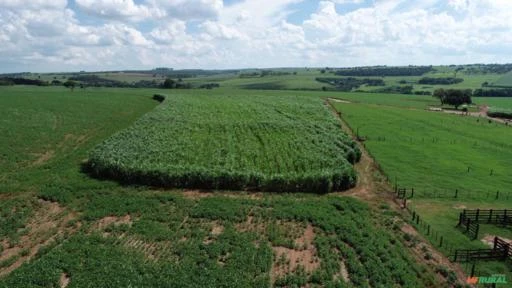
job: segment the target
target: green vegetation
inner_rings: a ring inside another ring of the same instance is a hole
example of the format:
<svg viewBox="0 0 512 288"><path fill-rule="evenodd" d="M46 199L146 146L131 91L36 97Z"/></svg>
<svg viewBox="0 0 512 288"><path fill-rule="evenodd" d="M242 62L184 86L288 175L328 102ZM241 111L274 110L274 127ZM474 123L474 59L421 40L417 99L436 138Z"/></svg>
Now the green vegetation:
<svg viewBox="0 0 512 288"><path fill-rule="evenodd" d="M419 84L434 85L448 85L460 83L464 81L465 80L461 78L445 77L441 77L437 78L431 77L422 77L418 82Z"/></svg>
<svg viewBox="0 0 512 288"><path fill-rule="evenodd" d="M336 70L335 74L339 76L401 76L420 76L428 72L432 71L432 66L414 66L396 67L376 66L374 67L361 67L347 68Z"/></svg>
<svg viewBox="0 0 512 288"><path fill-rule="evenodd" d="M91 154L89 167L93 174L112 178L127 182L168 187L206 188L239 190L244 189L272 191L295 191L326 192L346 189L354 185L356 177L350 164L358 161L360 152L351 139L340 131L338 120L318 98L294 96L278 97L255 93L242 95L219 93L196 93L192 96L178 93L168 96L161 106L138 121L130 128L119 133L96 148Z"/></svg>
<svg viewBox="0 0 512 288"><path fill-rule="evenodd" d="M2 108L0 132L3 136L0 145L0 193L18 193L28 191L36 191L44 184L66 181L82 182L89 178L75 172L80 163L87 155L88 150L117 131L126 127L132 122L156 106L158 102L151 100L152 91L133 89L91 89L72 92L62 87L13 86L1 88L0 104ZM122 104L123 109L118 108Z"/></svg>
<svg viewBox="0 0 512 288"><path fill-rule="evenodd" d="M323 83L326 83L333 86L338 90L343 91L350 91L354 89L358 88L362 85L375 86L384 86L385 84L382 79L369 79L371 78L358 79L353 77L341 78L329 78L318 77L316 80Z"/></svg>
<svg viewBox="0 0 512 288"><path fill-rule="evenodd" d="M512 119L512 109L506 109L494 107L489 107L487 114L488 116L493 117L504 118L508 119Z"/></svg>
<svg viewBox="0 0 512 288"><path fill-rule="evenodd" d="M81 230L54 245L52 249L40 254L30 262L0 280L0 287L41 287L56 286L62 273L68 274L73 285L98 287L114 283L120 286L133 286L162 287L170 283L182 287L232 287L270 287L272 281L278 288L310 284L326 287L418 287L435 286L436 282L431 273L403 252L404 247L396 238L382 228L375 227L367 219L374 217L366 205L352 198L300 196L296 197L276 197L257 200L228 197L209 197L196 200L183 198L179 193L155 193L129 190L122 193L95 193L85 202ZM279 250L308 254L297 240L305 233L313 224L313 235L304 244L316 247L313 253L315 261L312 270L309 259L300 259L300 263L287 263L289 255L278 254ZM121 224L114 223L97 229L97 223L112 213L116 215L132 215L130 224ZM350 279L348 284L340 275L340 258L344 260ZM301 268L280 273L276 266L296 265Z"/></svg>
<svg viewBox="0 0 512 288"><path fill-rule="evenodd" d="M411 195L411 189L414 188L414 197L408 201L408 208L421 216L421 225L412 224L435 246L448 256L453 255L455 249L473 249L490 248L480 240L472 241L455 226L461 209L510 209L512 202L510 164L507 159L511 159L511 134L507 126L475 117L468 117L396 107L361 104L334 103L341 115L360 136L365 139L365 146L378 162L379 166L390 181L407 190L407 195ZM505 274L509 280L512 275L510 263L493 261L477 262L476 271L477 275ZM501 227L489 225L481 225L480 238L497 236L512 239L510 231ZM512 101L503 99L488 99L503 106L512 105ZM460 264L467 274L471 272L471 265ZM440 269L439 273L449 279L454 278ZM443 237L443 246L439 247L440 237ZM475 98L478 103L488 98ZM426 252L425 259L433 257Z"/></svg>
<svg viewBox="0 0 512 288"><path fill-rule="evenodd" d="M498 80L494 83L493 82L493 86L506 87L512 87L512 70L504 75Z"/></svg>
<svg viewBox="0 0 512 288"><path fill-rule="evenodd" d="M510 138L510 128L504 125L472 117L464 117L426 111L358 104L335 104L342 116L358 134L366 138L365 145L369 150L393 182L396 176L401 187L415 188L415 196L420 196L424 193L432 193L436 191L449 191L451 196L457 188L461 197L466 193L482 199L499 190L508 192L512 184L512 176L508 159L512 159L512 148Z"/></svg>
<svg viewBox="0 0 512 288"><path fill-rule="evenodd" d="M59 279L69 279L69 287L130 287L165 287L172 284L181 287L297 287L301 285L327 287L432 287L440 284L432 271L416 262L400 241L400 232L393 223L396 214L390 211L384 216L356 199L338 196L251 194L246 193L190 195L181 191L148 189L143 187L122 186L114 182L93 179L80 172L79 167L90 149L113 133L132 124L134 120L157 105L150 97L159 90L93 89L72 92L61 87L16 87L2 87L0 102L5 111L0 117L6 138L2 142L0 212L1 239L6 240L14 247L0 246L14 255L0 261L0 272L22 260L25 264L0 278L0 287L59 287ZM280 91L282 97L249 95L262 103L296 103L298 116L310 111L312 119L328 117L327 123L337 124L317 97L308 98ZM279 251L290 251L313 258L304 257L292 264L286 254ZM350 277L345 281L340 272L342 260ZM206 94L198 98L212 97L219 100L223 97ZM182 100L185 96L171 95L169 99ZM159 106L150 115L167 106ZM245 106L253 103L246 99Z"/></svg>
<svg viewBox="0 0 512 288"><path fill-rule="evenodd" d="M149 71L49 74L22 74L28 79L54 83L51 87L25 86L21 85L0 87L0 132L4 136L0 142L0 273L0 287L59 287L59 281L69 279L69 287L144 286L219 287L438 287L457 284L452 264L436 262L440 257L435 250L421 244L420 236L408 232L402 221L411 223L406 212L402 214L388 199L389 182L416 191L408 204L432 229L427 236L425 227L417 226L419 231L448 256L448 248L486 248L480 240L472 241L454 226L462 208L509 209L512 202L510 127L481 118L425 111L430 106L443 107L433 96L375 93L382 88L397 92L403 87L413 94L431 92L437 89L482 89L486 81L491 87L501 76L507 65L466 65L461 66L437 66L420 76L349 76L356 81L384 82L385 86L373 87L365 83L355 89L372 92L321 91L326 84L314 80L319 77L345 82L346 77L336 76L333 68L306 68L230 71L176 71L162 68ZM206 193L130 185L125 182L157 184L170 179L164 174L151 173L155 168L165 172L181 165L185 181L176 186L243 189L258 189L316 192L338 189L355 181L353 168L360 172L368 163L363 160L352 167L359 154L352 141L341 132L339 119L324 103L329 100L364 143L385 175L371 168L362 183L374 177L373 185L357 187L347 193L368 202L342 196L344 192L327 195L279 193L255 193L242 191ZM89 87L72 91L61 86L69 78L78 75L92 75L121 82L163 84L167 77L181 83L214 90L113 89ZM85 163L98 163L98 159L124 182L92 178L81 170ZM512 280L511 266L502 262L480 262L477 267L477 275L505 274ZM512 109L512 98L478 97L473 102L497 110ZM512 239L511 231L497 226L481 225L480 237L495 235ZM421 77L465 79L460 83L447 85L419 84ZM443 248L438 247L439 235L445 236ZM131 169L140 164L145 173ZM280 90L254 91L239 88ZM240 78L243 73L257 75ZM468 273L472 266L462 265Z"/></svg>
<svg viewBox="0 0 512 288"><path fill-rule="evenodd" d="M470 89L463 90L453 89L443 90L445 89L438 89L434 91L433 96L434 97L439 99L443 105L453 105L457 110L460 105L467 104L472 104L472 98L471 100L472 92Z"/></svg>

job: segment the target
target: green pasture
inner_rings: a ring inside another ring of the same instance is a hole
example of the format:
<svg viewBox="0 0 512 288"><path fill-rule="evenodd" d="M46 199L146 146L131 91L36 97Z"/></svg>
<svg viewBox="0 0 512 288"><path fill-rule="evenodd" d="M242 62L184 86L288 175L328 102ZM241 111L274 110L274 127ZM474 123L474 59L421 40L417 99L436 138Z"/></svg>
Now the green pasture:
<svg viewBox="0 0 512 288"><path fill-rule="evenodd" d="M465 117L434 112L368 105L335 103L336 107L355 132L366 138L365 145L378 162L380 166L393 183L397 181L400 186L416 189L416 196L432 193L450 193L458 188L461 198L465 194L475 198L490 198L489 194L500 190L504 196L512 192L512 166L508 159L512 159L512 132L510 127L474 117Z"/></svg>
<svg viewBox="0 0 512 288"><path fill-rule="evenodd" d="M394 212L388 210L376 211L356 199L333 196L316 196L308 194L257 195L241 192L203 197L198 191L190 196L178 190L159 190L133 186L123 186L111 181L94 179L81 172L82 163L87 159L89 150L117 132L131 125L144 114L154 109L157 104L151 97L157 91L141 89L90 89L70 91L61 87L0 87L0 102L3 112L0 117L2 137L0 207L0 271L31 254L31 260L7 275L0 276L0 287L59 287L63 278L69 280L69 287L234 287L438 287L441 282L430 269L419 264L407 251L399 238L399 226L393 225ZM273 266L288 265L285 251L293 251L302 255L314 251L311 260L302 260L295 269L277 275ZM53 215L50 223L63 223L56 226L50 225L43 235L36 234L30 229L44 229L29 223L45 220L46 215ZM341 263L345 264L350 279L343 281ZM31 239L33 245L11 250L19 245L25 245ZM5 251L13 255L4 256Z"/></svg>

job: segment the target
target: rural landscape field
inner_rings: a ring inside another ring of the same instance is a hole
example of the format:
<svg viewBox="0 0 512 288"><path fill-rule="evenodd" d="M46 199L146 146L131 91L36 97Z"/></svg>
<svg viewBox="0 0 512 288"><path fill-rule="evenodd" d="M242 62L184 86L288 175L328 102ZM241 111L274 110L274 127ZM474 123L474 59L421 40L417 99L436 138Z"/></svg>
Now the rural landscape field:
<svg viewBox="0 0 512 288"><path fill-rule="evenodd" d="M495 236L511 240L510 217L499 218L502 224L482 223L475 239L465 227L457 227L461 211L473 209L504 211L512 205L511 134L508 119L485 115L493 107L507 111L512 105L511 97L472 97L472 103L458 109L430 95L363 92L343 91L335 84L348 78L331 72L332 82L313 89L298 87L301 77L313 80L326 75L322 68L287 69L269 76L218 75L196 76L181 80L192 85L188 88L117 88L95 87L85 81L76 81L76 87L24 85L1 86L2 126L1 219L0 287L164 287L417 287L466 286L470 274L511 276L510 258L462 259L462 250L491 250ZM427 75L447 74L450 67L430 67ZM281 89L264 89L268 82L279 82ZM39 79L39 75L30 74L16 79ZM256 90L243 81L260 83ZM475 88L473 82L463 89ZM481 80L491 78L487 72Z"/></svg>
<svg viewBox="0 0 512 288"><path fill-rule="evenodd" d="M319 0L71 0L37 1L0 0L0 288L150 288L154 287L227 288L343 288L459 288L512 287L512 37L512 0Z"/></svg>

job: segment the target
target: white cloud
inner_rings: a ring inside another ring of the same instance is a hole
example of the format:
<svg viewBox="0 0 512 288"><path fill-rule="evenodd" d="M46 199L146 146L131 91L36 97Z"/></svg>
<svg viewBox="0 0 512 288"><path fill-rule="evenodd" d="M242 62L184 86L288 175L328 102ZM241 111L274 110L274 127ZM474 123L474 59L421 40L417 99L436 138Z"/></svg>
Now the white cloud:
<svg viewBox="0 0 512 288"><path fill-rule="evenodd" d="M64 9L67 5L67 0L54 0L50 1L46 0L33 0L29 1L21 0L0 0L0 7L4 8L15 9Z"/></svg>
<svg viewBox="0 0 512 288"><path fill-rule="evenodd" d="M149 7L145 5L138 5L133 2L133 0L75 0L77 7L83 11L89 14L110 19L126 19L135 21L139 21L154 17L159 18L164 16L164 12L156 8Z"/></svg>
<svg viewBox="0 0 512 288"><path fill-rule="evenodd" d="M149 0L149 3L154 7L164 10L167 16L173 18L177 18L187 20L192 20L213 19L218 17L221 12L223 8L223 0Z"/></svg>
<svg viewBox="0 0 512 288"><path fill-rule="evenodd" d="M186 25L184 21L178 20L172 20L164 24L162 24L154 29L150 32L150 36L156 41L164 44L182 40L187 37L186 32Z"/></svg>
<svg viewBox="0 0 512 288"><path fill-rule="evenodd" d="M200 26L206 34L206 39L212 40L213 39L222 39L226 40L243 39L248 40L248 37L237 30L236 28L225 25L219 22L209 21L210 20L203 22Z"/></svg>
<svg viewBox="0 0 512 288"><path fill-rule="evenodd" d="M309 4L303 0L245 0L226 6L219 0L74 0L79 9L71 10L66 0L42 1L0 0L0 69L12 69L17 62L21 71L31 70L25 67L40 67L47 70L81 70L88 67L100 69L147 68L162 66L190 68L224 68L290 66L346 66L388 64L446 64L468 62L512 62L509 51L512 45L512 1L504 0L420 0L416 1L396 0L340 0L322 1L301 21L287 21L297 3ZM336 5L348 3L361 4L348 12Z"/></svg>

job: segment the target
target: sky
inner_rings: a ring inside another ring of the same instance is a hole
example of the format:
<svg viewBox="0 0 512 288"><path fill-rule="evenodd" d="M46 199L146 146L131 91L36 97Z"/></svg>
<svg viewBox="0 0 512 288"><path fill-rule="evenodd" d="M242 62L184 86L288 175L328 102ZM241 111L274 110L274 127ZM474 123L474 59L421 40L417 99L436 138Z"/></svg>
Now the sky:
<svg viewBox="0 0 512 288"><path fill-rule="evenodd" d="M288 67L339 67L385 65L437 65L483 63L512 63L512 0L338 0L322 1L300 0L25 0L0 0L0 73L21 72L53 72L149 69L157 67L168 67L176 69L222 69Z"/></svg>

